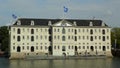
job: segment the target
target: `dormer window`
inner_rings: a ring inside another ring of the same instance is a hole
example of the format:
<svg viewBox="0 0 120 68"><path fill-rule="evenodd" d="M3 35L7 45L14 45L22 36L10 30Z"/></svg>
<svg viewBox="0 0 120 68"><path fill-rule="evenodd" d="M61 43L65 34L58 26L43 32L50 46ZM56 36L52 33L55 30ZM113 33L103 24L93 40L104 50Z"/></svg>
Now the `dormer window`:
<svg viewBox="0 0 120 68"><path fill-rule="evenodd" d="M52 25L51 21L49 21L48 24L49 26Z"/></svg>
<svg viewBox="0 0 120 68"><path fill-rule="evenodd" d="M105 23L102 22L102 26L105 26Z"/></svg>
<svg viewBox="0 0 120 68"><path fill-rule="evenodd" d="M76 21L73 22L76 27Z"/></svg>
<svg viewBox="0 0 120 68"><path fill-rule="evenodd" d="M17 25L21 25L21 21L19 19L17 22Z"/></svg>
<svg viewBox="0 0 120 68"><path fill-rule="evenodd" d="M91 22L90 21L89 26L93 26L93 22Z"/></svg>
<svg viewBox="0 0 120 68"><path fill-rule="evenodd" d="M31 24L32 25L34 25L34 21L32 19Z"/></svg>

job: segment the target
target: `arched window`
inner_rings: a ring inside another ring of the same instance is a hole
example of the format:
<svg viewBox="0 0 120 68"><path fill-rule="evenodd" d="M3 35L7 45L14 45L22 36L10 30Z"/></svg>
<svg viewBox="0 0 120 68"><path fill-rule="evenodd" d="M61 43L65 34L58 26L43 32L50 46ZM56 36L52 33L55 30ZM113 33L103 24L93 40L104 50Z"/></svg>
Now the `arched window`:
<svg viewBox="0 0 120 68"><path fill-rule="evenodd" d="M93 41L93 36L92 37L91 35L90 40Z"/></svg>
<svg viewBox="0 0 120 68"><path fill-rule="evenodd" d="M34 41L34 36L31 36L31 41Z"/></svg>
<svg viewBox="0 0 120 68"><path fill-rule="evenodd" d="M65 41L65 36L62 36L62 41Z"/></svg>
<svg viewBox="0 0 120 68"><path fill-rule="evenodd" d="M103 41L105 41L105 36L103 36Z"/></svg>
<svg viewBox="0 0 120 68"><path fill-rule="evenodd" d="M20 52L21 50L20 46L17 47L17 52Z"/></svg>
<svg viewBox="0 0 120 68"><path fill-rule="evenodd" d="M34 29L31 29L31 34L34 34Z"/></svg>
<svg viewBox="0 0 120 68"><path fill-rule="evenodd" d="M94 47L92 46L90 47L91 51L94 51Z"/></svg>
<svg viewBox="0 0 120 68"><path fill-rule="evenodd" d="M93 34L93 30L91 28L90 33L91 34Z"/></svg>
<svg viewBox="0 0 120 68"><path fill-rule="evenodd" d="M66 50L65 46L62 46L62 51L66 51Z"/></svg>
<svg viewBox="0 0 120 68"><path fill-rule="evenodd" d="M34 47L32 45L31 49L31 52L34 52Z"/></svg>
<svg viewBox="0 0 120 68"><path fill-rule="evenodd" d="M77 37L75 35L75 41L77 41Z"/></svg>
<svg viewBox="0 0 120 68"><path fill-rule="evenodd" d="M106 51L106 47L104 45L102 49L104 50L102 51Z"/></svg>
<svg viewBox="0 0 120 68"><path fill-rule="evenodd" d="M63 28L62 31L63 34L65 34L65 28Z"/></svg>
<svg viewBox="0 0 120 68"><path fill-rule="evenodd" d="M17 34L20 34L21 32L19 28L17 31Z"/></svg>
<svg viewBox="0 0 120 68"><path fill-rule="evenodd" d="M103 28L102 33L103 34L105 34L105 30Z"/></svg>
<svg viewBox="0 0 120 68"><path fill-rule="evenodd" d="M21 40L20 36L17 36L17 41L20 41Z"/></svg>
<svg viewBox="0 0 120 68"><path fill-rule="evenodd" d="M77 34L77 30L75 28L75 34Z"/></svg>

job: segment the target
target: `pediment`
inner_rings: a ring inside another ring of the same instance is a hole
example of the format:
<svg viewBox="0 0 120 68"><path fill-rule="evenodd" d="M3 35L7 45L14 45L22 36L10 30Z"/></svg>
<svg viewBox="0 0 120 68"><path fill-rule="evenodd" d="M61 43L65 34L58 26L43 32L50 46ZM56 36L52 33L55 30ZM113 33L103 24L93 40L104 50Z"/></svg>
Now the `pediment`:
<svg viewBox="0 0 120 68"><path fill-rule="evenodd" d="M55 26L74 26L74 24L72 24L72 23L68 21L63 19L63 20L60 21L52 25Z"/></svg>

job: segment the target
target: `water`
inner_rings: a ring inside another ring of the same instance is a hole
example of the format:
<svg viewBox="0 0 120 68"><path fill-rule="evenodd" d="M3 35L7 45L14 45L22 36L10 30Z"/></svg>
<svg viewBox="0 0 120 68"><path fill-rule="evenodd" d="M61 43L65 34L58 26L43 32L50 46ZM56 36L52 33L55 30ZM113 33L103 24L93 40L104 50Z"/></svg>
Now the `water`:
<svg viewBox="0 0 120 68"><path fill-rule="evenodd" d="M100 59L94 59L96 58L92 59L86 59L72 60L11 60L4 58L0 58L0 68L120 68L120 58L114 58Z"/></svg>

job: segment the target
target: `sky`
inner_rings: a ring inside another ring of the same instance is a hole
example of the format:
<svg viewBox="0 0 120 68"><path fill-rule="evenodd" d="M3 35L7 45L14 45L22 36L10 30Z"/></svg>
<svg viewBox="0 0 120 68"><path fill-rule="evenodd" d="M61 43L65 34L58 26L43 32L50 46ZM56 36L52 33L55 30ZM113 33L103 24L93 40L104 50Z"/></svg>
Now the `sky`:
<svg viewBox="0 0 120 68"><path fill-rule="evenodd" d="M93 19L101 20L109 26L112 27L120 27L120 21L119 23L120 17L120 0L0 0L0 26L4 26L12 24L16 19L15 20L12 16L12 14L14 14L18 17L16 18L39 18L56 19L60 19L64 18L71 19L91 19L95 18ZM68 12L66 14L64 11L63 5L64 6L68 8Z"/></svg>

